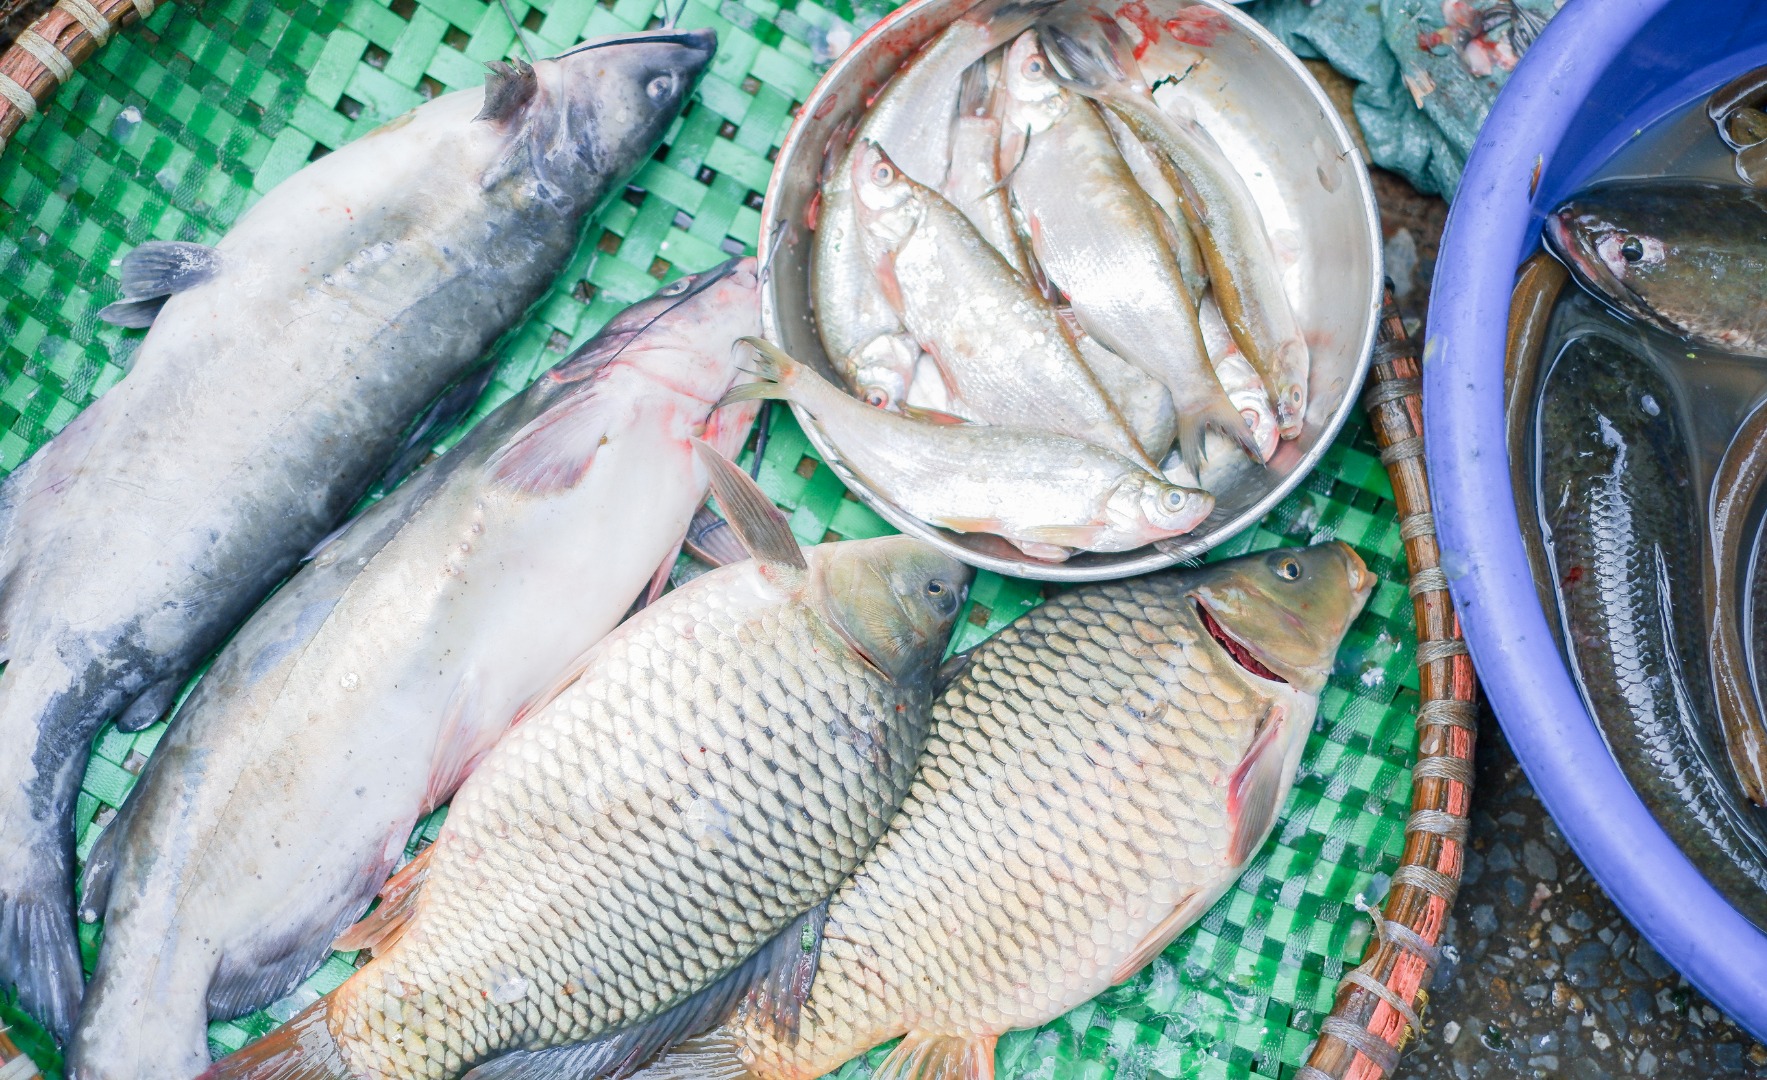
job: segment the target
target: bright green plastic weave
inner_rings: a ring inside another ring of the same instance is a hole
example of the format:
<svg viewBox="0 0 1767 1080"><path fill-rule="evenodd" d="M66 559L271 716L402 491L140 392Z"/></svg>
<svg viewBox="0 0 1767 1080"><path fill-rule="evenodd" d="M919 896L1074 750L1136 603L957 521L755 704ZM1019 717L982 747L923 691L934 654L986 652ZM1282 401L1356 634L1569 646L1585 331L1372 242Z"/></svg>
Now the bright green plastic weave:
<svg viewBox="0 0 1767 1080"><path fill-rule="evenodd" d="M118 294L116 260L145 239L213 241L255 198L310 160L437 93L478 84L486 61L518 54L512 30L499 5L478 0L213 0L200 11L170 5L99 52L0 156L0 470L10 471L120 377L140 335L100 324L94 313ZM1296 495L1213 556L1334 537L1350 542L1384 581L1347 640L1279 828L1232 892L1144 973L1038 1032L1013 1033L999 1043L1001 1077L1292 1077L1345 970L1360 957L1369 928L1354 899L1378 900L1400 852L1415 739L1414 637L1391 490L1359 416ZM576 260L532 317L500 345L498 375L478 415L512 393L661 281L753 247L772 154L835 41L851 40L855 14L845 2L725 0L715 9L687 0L684 25L717 27L721 49L697 101L629 191L602 214ZM805 542L883 534L889 527L848 494L780 408L759 476ZM639 29L652 20L653 0L509 0L538 53L558 51L584 37ZM97 740L78 806L79 853L86 854L158 741L164 724L130 736L106 726ZM954 648L971 646L1039 601L1040 586L981 573ZM210 1030L216 1052L233 1050L348 977L354 956L336 955L288 1001ZM53 1076L60 1062L30 1022L0 1000L0 1019ZM414 834L412 849L434 837L441 811ZM843 1068L842 1077L866 1075L864 1060ZM89 964L99 932L83 929Z"/></svg>

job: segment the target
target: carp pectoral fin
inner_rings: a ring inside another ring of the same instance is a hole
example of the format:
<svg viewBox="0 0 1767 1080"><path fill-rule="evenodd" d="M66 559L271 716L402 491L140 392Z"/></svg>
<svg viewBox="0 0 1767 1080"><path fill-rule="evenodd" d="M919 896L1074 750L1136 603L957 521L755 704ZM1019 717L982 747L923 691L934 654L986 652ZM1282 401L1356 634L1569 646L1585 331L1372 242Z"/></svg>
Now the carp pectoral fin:
<svg viewBox="0 0 1767 1080"><path fill-rule="evenodd" d="M769 570L802 573L808 569L806 560L785 516L745 472L707 443L696 439L693 446L709 474L711 490L731 527L755 560Z"/></svg>
<svg viewBox="0 0 1767 1080"><path fill-rule="evenodd" d="M887 1057L874 1074L873 1080L993 1080L996 1036L963 1037L910 1032Z"/></svg>
<svg viewBox="0 0 1767 1080"><path fill-rule="evenodd" d="M1120 983L1137 973L1163 951L1177 935L1187 928L1205 912L1208 897L1201 893L1193 891L1177 904L1173 910L1154 927L1112 973L1110 981L1113 986Z"/></svg>
<svg viewBox="0 0 1767 1080"><path fill-rule="evenodd" d="M1228 855L1231 866L1240 866L1257 850L1273 825L1284 783L1287 764L1283 737L1288 713L1280 706L1272 706L1246 754L1229 779L1228 814L1233 830Z"/></svg>
<svg viewBox="0 0 1767 1080"><path fill-rule="evenodd" d="M383 951L394 943L407 927L428 872L430 859L434 849L434 844L424 849L387 881L379 893L381 904L338 936L331 946L334 951L353 951L366 949L373 953Z"/></svg>
<svg viewBox="0 0 1767 1080"><path fill-rule="evenodd" d="M738 1007L768 1009L776 1025L788 1020L788 1031L795 1036L798 1011L810 988L819 955L826 900L791 924L741 965L710 986L651 1019L619 1030L593 1041L534 1051L517 1051L483 1063L466 1074L465 1080L556 1080L629 1075L652 1058L717 1027Z"/></svg>

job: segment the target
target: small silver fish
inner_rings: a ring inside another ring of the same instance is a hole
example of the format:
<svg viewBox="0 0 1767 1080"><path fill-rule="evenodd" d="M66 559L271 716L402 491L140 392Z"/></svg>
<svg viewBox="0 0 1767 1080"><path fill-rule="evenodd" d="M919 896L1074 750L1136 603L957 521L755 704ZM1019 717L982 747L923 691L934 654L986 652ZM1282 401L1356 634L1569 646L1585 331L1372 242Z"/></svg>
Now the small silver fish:
<svg viewBox="0 0 1767 1080"><path fill-rule="evenodd" d="M964 215L938 193L903 174L880 147L869 146L855 159L856 206L867 249L891 301L916 339L936 361L948 386L953 414L975 422L1047 431L1091 442L1152 468L1153 464L1080 355L1055 310L1003 258Z"/></svg>
<svg viewBox="0 0 1767 1080"><path fill-rule="evenodd" d="M1138 67L1132 43L1113 17L1103 12L1083 10L1041 27L1042 42L1055 62L1050 72L1061 84L1113 110L1154 153L1179 197L1180 207L1202 251L1210 282L1233 336L1270 391L1283 439L1299 436L1307 407L1310 353L1284 289L1281 269L1255 200L1237 169L1205 129L1158 106Z"/></svg>
<svg viewBox="0 0 1767 1080"><path fill-rule="evenodd" d="M969 424L930 424L893 415L857 402L767 342L755 339L759 382L738 386L726 398L727 403L777 397L802 407L835 446L842 463L903 510L939 528L1000 535L1034 557L1054 561L1065 559L1070 548L1098 551L1128 550L1194 529L1213 510L1213 495L1173 485L1119 454L1072 438L1038 431Z"/></svg>
<svg viewBox="0 0 1767 1080"><path fill-rule="evenodd" d="M1013 268L1026 280L1034 280L1034 273L1012 218L1007 192L1001 177L998 152L1002 124L995 105L999 89L999 57L991 55L965 69L952 130L951 162L939 192L962 212Z"/></svg>
<svg viewBox="0 0 1767 1080"><path fill-rule="evenodd" d="M1071 304L1082 326L1113 352L1162 380L1172 398L1178 421L1177 441L1182 457L1195 468L1201 465L1203 432L1211 427L1237 439L1255 456L1259 448L1214 375L1197 321L1194 298L1183 284L1182 273L1158 225L1159 211L1139 188L1091 101L1062 89L1050 76L1034 31L1027 31L1008 50L1004 74L1009 96L1006 155L1016 159L1009 182L1013 200L1025 216L1036 258Z"/></svg>
<svg viewBox="0 0 1767 1080"><path fill-rule="evenodd" d="M884 146L910 175L927 184L939 184L949 168L953 117L962 73L973 61L1026 28L1051 0L986 0L956 20L891 78L868 109L849 142L829 147L810 260L816 323L822 342L836 369L862 399L880 408L898 409L912 383L918 350L880 290L874 267L865 260L850 180L859 148L869 142Z"/></svg>

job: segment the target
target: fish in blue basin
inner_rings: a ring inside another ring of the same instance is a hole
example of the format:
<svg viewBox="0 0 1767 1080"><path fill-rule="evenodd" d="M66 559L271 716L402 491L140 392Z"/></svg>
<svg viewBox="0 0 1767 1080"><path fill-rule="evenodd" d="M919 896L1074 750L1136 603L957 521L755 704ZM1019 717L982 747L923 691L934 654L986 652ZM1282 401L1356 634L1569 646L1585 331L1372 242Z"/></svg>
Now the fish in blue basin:
<svg viewBox="0 0 1767 1080"><path fill-rule="evenodd" d="M1545 234L1552 251L1571 269L1579 282L1622 314L1700 344L1752 356L1767 356L1767 191L1694 179L1609 180L1575 195L1546 219Z"/></svg>
<svg viewBox="0 0 1767 1080"><path fill-rule="evenodd" d="M587 216L651 155L714 54L713 33L668 30L595 42L534 65L497 65L484 88L444 95L306 167L268 193L214 246L159 242L138 247L122 263L123 300L105 310L111 322L150 327L124 379L0 486L0 817L0 988L17 987L21 1004L63 1039L72 1029L83 988L74 926L72 813L91 738L107 718L133 730L160 718L194 669L395 462L409 465L475 399L486 350L547 288L572 254Z"/></svg>
<svg viewBox="0 0 1767 1080"><path fill-rule="evenodd" d="M1544 378L1538 410L1536 477L1540 518L1567 651L1580 691L1620 769L1652 814L1697 869L1746 917L1767 928L1767 813L1750 804L1725 758L1725 739L1716 724L1700 593L1704 514L1680 394L1649 358L1604 334L1588 333L1567 343Z"/></svg>

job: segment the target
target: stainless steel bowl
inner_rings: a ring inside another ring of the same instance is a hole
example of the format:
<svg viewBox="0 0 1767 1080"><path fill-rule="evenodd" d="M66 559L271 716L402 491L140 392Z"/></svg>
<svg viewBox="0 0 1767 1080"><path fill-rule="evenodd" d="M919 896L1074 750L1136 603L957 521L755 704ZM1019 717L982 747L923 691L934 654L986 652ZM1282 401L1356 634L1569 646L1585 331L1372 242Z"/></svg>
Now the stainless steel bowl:
<svg viewBox="0 0 1767 1080"><path fill-rule="evenodd" d="M1141 61L1147 78L1182 78L1178 88L1159 92L1161 104L1178 92L1246 177L1279 252L1293 253L1286 284L1312 352L1309 408L1302 436L1284 444L1266 468L1247 460L1218 487L1216 512L1195 532L1154 547L1114 554L1079 553L1059 565L1030 559L996 536L954 533L927 525L880 496L845 468L835 450L802 409L796 412L812 443L846 484L892 525L978 567L1015 576L1058 581L1106 580L1158 569L1203 552L1261 518L1310 472L1355 406L1374 340L1381 297L1381 245L1376 205L1361 157L1324 92L1294 56L1248 16L1218 0L1144 0L1116 9L1132 40L1143 41L1148 27L1157 35ZM812 237L808 224L825 148L838 127L855 116L914 51L973 6L976 0L913 0L873 27L829 69L810 94L780 150L763 208L761 260L771 269L762 293L762 328L768 339L838 383L815 329L807 272Z"/></svg>

